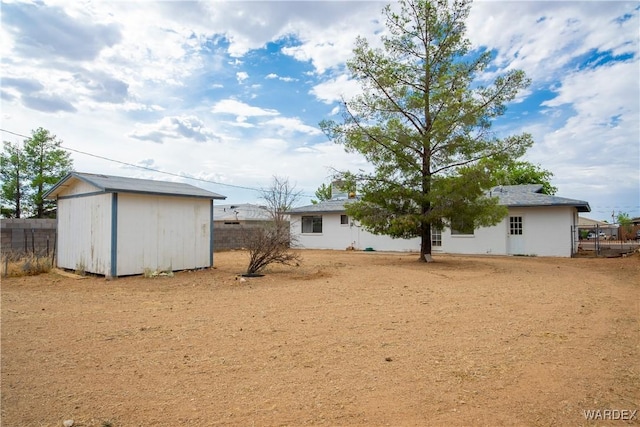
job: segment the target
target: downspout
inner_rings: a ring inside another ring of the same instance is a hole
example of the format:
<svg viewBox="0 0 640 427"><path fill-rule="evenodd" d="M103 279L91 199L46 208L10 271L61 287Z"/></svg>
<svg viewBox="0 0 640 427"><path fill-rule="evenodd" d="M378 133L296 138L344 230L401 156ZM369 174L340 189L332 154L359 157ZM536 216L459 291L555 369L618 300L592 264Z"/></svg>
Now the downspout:
<svg viewBox="0 0 640 427"><path fill-rule="evenodd" d="M117 237L118 227L118 193L112 193L111 220L111 249L110 253L111 259L110 272L108 276L109 279L113 279L117 278L117 245L118 241Z"/></svg>
<svg viewBox="0 0 640 427"><path fill-rule="evenodd" d="M211 199L210 204L210 251L209 264L209 268L213 267L214 245L214 224L213 220L214 220L213 216L214 208L214 201L215 200Z"/></svg>

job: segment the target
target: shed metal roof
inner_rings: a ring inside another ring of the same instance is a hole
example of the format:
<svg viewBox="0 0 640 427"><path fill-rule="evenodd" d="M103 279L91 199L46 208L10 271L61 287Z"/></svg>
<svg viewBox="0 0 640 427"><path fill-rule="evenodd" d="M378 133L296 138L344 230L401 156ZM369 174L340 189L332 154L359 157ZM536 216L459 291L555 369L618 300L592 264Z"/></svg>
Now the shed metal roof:
<svg viewBox="0 0 640 427"><path fill-rule="evenodd" d="M569 206L576 207L579 212L590 212L590 207L588 202L580 200L548 195L540 193L543 185L533 184L526 185L497 186L491 189L487 194L491 197L498 197L500 204L510 207L536 207ZM354 199L341 199L324 201L319 203L300 207L289 210L287 213L292 214L336 213L346 211L345 205Z"/></svg>
<svg viewBox="0 0 640 427"><path fill-rule="evenodd" d="M196 187L192 185L184 183L152 180L114 176L110 175L72 172L59 181L56 185L45 194L43 198L50 199L56 199L62 193L73 185L77 180L85 182L97 188L99 191L107 193L130 193L190 197L213 199L225 199L225 196Z"/></svg>

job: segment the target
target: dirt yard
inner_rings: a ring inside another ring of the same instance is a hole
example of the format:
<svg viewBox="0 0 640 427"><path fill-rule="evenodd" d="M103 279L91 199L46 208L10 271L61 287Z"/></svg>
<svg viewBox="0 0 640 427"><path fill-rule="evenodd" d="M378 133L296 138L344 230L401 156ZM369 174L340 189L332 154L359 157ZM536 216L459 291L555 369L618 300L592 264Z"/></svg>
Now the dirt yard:
<svg viewBox="0 0 640 427"><path fill-rule="evenodd" d="M74 426L285 426L326 425L331 426L640 425L640 390L640 258L584 259L436 256L434 264L417 263L417 255L358 252L304 251L300 267L272 267L263 278L238 279L247 262L246 252L216 252L214 269L176 273L174 277L130 277L109 281L97 277L79 279L52 273L34 277L3 279L1 289L1 426L62 426L63 420L74 420ZM600 421L587 421L584 411L600 410Z"/></svg>

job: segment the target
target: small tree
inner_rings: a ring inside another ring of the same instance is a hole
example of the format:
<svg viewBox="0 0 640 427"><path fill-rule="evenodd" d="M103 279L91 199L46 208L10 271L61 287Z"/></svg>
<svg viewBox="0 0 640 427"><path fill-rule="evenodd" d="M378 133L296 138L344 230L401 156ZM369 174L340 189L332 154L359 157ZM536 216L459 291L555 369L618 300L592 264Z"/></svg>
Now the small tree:
<svg viewBox="0 0 640 427"><path fill-rule="evenodd" d="M557 187L553 186L550 181L554 173L544 169L539 165L535 165L531 163L522 161L515 161L498 168L494 174L497 185L511 185L534 184L539 184L543 185L542 194L553 195L557 193Z"/></svg>
<svg viewBox="0 0 640 427"><path fill-rule="evenodd" d="M330 200L332 196L332 189L331 185L328 185L323 183L315 192L315 196L316 196L318 200L311 199L311 204L316 204L323 201Z"/></svg>
<svg viewBox="0 0 640 427"><path fill-rule="evenodd" d="M71 171L73 163L69 153L60 148L62 141L58 139L47 130L40 127L32 132L32 136L24 141L24 154L29 184L31 188L30 203L37 218L43 218L50 215L55 207L55 202L45 201L43 196L50 188Z"/></svg>
<svg viewBox="0 0 640 427"><path fill-rule="evenodd" d="M619 212L616 218L617 222L619 225L620 236L618 237L622 240L626 240L630 237L633 228L633 224L631 219L628 213L623 212Z"/></svg>
<svg viewBox="0 0 640 427"><path fill-rule="evenodd" d="M0 174L2 181L1 191L2 211L2 216L8 218L20 218L23 210L24 199L26 196L28 187L25 183L26 173L26 166L24 156L19 146L7 141L3 141L3 152L0 156Z"/></svg>
<svg viewBox="0 0 640 427"><path fill-rule="evenodd" d="M250 276L259 274L267 266L271 264L297 265L301 259L299 254L291 251L292 241L287 213L300 198L302 192L295 189L295 185L291 185L288 179L274 176L270 187L261 190L262 196L272 219L271 223L265 226L245 231L245 245L249 253L249 264L245 275Z"/></svg>

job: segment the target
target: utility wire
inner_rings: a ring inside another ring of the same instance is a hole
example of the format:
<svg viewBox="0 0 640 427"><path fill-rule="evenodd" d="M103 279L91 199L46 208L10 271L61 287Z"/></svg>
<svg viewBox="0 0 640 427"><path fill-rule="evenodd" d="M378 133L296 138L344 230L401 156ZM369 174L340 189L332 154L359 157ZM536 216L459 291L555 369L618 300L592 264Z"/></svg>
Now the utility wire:
<svg viewBox="0 0 640 427"><path fill-rule="evenodd" d="M263 190L250 187L229 184L198 178L192 177L171 172L163 171L144 166L134 164L117 160L71 148L60 145L60 148L92 157L116 163L149 171L168 175L183 178L189 179L212 184L247 190L259 192ZM30 138L32 137L0 128L0 131L8 133L17 136L26 138ZM303 196L310 197L314 197L309 195L302 194Z"/></svg>

